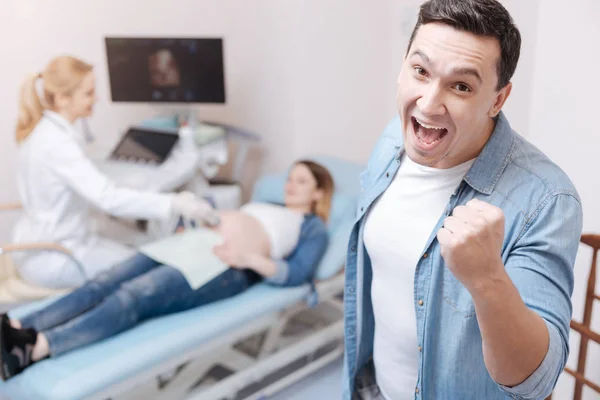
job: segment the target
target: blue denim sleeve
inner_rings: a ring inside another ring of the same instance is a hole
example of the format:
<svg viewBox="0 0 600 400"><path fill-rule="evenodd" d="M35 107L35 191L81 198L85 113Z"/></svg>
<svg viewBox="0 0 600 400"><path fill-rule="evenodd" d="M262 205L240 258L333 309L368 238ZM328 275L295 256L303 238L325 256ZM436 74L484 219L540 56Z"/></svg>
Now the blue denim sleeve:
<svg viewBox="0 0 600 400"><path fill-rule="evenodd" d="M315 217L305 222L299 243L287 259L275 260L277 268L276 274L264 280L268 283L279 286L298 286L307 283L311 281L315 271L327 248L328 242L328 236L323 222Z"/></svg>
<svg viewBox="0 0 600 400"><path fill-rule="evenodd" d="M569 329L572 312L571 298L574 282L573 269L582 229L582 209L578 198L571 194L562 193L549 198L538 208L537 215L532 216L524 232L509 256L505 265L507 272L518 290L525 304L544 319L549 333L549 347L546 355L539 367L525 381L514 387L498 386L514 399L541 399L550 395L566 363L569 352Z"/></svg>

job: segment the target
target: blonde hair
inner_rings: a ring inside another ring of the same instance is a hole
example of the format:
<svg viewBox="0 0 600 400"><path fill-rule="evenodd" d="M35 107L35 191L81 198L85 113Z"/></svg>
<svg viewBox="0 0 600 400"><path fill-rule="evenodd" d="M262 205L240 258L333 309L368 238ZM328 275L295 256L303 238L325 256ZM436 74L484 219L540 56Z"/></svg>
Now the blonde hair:
<svg viewBox="0 0 600 400"><path fill-rule="evenodd" d="M16 130L16 140L20 143L28 137L42 117L44 109L54 109L56 95L71 95L75 89L79 86L87 74L93 69L92 65L74 57L68 56L60 56L53 59L47 66L45 70L41 73L27 77L23 82L21 86L19 100L19 111ZM43 102L41 100L36 86L38 79L43 79Z"/></svg>
<svg viewBox="0 0 600 400"><path fill-rule="evenodd" d="M328 170L323 166L313 161L307 160L301 160L296 162L296 166L300 164L306 166L310 171L317 183L317 189L322 191L322 197L314 203L311 211L325 222L327 222L329 218L334 190L334 181Z"/></svg>

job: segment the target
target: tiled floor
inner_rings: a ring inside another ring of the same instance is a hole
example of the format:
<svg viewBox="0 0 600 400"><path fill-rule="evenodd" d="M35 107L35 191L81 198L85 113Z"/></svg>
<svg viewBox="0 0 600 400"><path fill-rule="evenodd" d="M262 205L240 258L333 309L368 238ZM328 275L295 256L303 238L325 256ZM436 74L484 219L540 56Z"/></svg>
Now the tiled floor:
<svg viewBox="0 0 600 400"><path fill-rule="evenodd" d="M339 359L301 381L270 398L270 400L337 400L341 399L341 388L342 360Z"/></svg>

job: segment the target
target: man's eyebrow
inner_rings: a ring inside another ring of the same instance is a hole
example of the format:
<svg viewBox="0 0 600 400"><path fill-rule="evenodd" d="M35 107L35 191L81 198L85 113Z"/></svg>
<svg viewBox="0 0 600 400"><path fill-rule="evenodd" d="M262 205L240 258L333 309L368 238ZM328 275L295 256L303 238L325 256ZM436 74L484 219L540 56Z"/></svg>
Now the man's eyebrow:
<svg viewBox="0 0 600 400"><path fill-rule="evenodd" d="M476 69L467 67L463 67L461 68L456 68L451 71L452 74L459 75L470 75L475 77L480 83L484 83L480 74Z"/></svg>
<svg viewBox="0 0 600 400"><path fill-rule="evenodd" d="M483 83L483 80L478 70L473 68L467 67L460 67L452 69L451 72L454 75L470 75L474 77L481 83ZM433 65L436 64L422 51L417 49L412 52L409 57L415 56L419 56L425 63Z"/></svg>
<svg viewBox="0 0 600 400"><path fill-rule="evenodd" d="M420 57L427 63L431 63L431 61L430 59L425 53L420 50L415 50L408 56L411 57L416 55Z"/></svg>

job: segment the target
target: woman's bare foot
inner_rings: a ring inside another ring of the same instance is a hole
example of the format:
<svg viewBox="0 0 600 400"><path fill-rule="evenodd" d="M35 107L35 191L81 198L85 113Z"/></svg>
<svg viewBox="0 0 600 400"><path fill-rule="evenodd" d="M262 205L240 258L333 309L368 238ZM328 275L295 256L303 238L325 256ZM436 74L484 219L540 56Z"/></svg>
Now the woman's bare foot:
<svg viewBox="0 0 600 400"><path fill-rule="evenodd" d="M31 356L33 361L38 361L49 356L49 344L46 338L42 333L38 333L36 342L33 349Z"/></svg>

